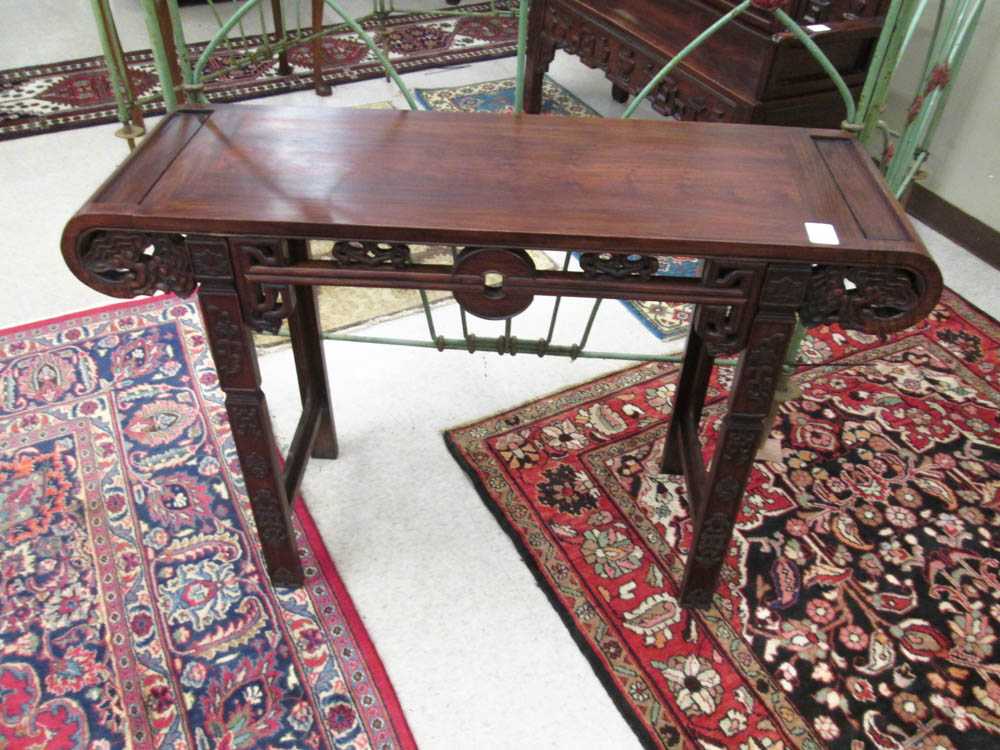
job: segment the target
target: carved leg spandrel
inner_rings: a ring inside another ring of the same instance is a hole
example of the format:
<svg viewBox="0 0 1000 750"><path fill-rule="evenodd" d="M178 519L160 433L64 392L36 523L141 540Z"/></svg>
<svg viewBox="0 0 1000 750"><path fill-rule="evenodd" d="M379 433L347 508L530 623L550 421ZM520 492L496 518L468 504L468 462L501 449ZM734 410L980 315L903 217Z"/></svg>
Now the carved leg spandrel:
<svg viewBox="0 0 1000 750"><path fill-rule="evenodd" d="M291 289L294 296L294 311L288 319L301 399L304 408L311 399L321 411L320 423L311 454L315 458L334 459L338 456L338 446L332 408L320 321L314 289L309 286L296 286ZM307 260L308 250L306 241L293 239L289 244L289 253L294 262Z"/></svg>

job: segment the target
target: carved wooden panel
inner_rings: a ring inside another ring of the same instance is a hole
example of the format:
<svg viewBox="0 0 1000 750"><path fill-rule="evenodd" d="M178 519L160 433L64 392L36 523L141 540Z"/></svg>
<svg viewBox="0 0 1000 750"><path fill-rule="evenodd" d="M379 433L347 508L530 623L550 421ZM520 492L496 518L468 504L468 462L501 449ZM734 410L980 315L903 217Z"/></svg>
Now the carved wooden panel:
<svg viewBox="0 0 1000 750"><path fill-rule="evenodd" d="M78 249L78 263L88 285L97 290L112 296L128 298L166 290L186 297L195 289L195 281L189 256L182 235L145 233L108 230L86 234Z"/></svg>

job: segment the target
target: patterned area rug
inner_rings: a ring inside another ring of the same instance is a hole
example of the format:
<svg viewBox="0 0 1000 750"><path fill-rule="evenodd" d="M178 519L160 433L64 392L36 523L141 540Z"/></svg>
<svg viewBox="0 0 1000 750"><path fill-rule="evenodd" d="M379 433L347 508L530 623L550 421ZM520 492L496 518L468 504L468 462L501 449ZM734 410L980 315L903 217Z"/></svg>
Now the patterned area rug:
<svg viewBox="0 0 1000 750"><path fill-rule="evenodd" d="M0 140L113 122L117 120L113 95L102 57L93 57L0 71ZM512 19L443 16L426 13L413 13L393 18L383 27L373 21L365 25L400 72L475 62L515 54L516 42L516 22ZM205 88L209 99L216 102L237 101L311 88L312 58L307 45L289 51L292 75L280 76L276 57L216 79ZM352 31L324 37L326 56L324 79L333 85L383 76L383 70L371 52ZM125 54L137 98L156 95L160 89L150 49ZM225 66L231 53L221 49L212 56L205 70L209 73ZM144 106L147 116L164 112L161 101ZM462 5L469 11L488 11L489 3ZM196 60L206 45L190 44L192 57ZM254 49L261 41L261 37L250 37L247 44Z"/></svg>
<svg viewBox="0 0 1000 750"><path fill-rule="evenodd" d="M0 332L0 748L118 748L413 748L414 744L388 678L302 501L296 503L295 524L308 582L301 590L272 590L264 572L220 392L195 303L160 297Z"/></svg>
<svg viewBox="0 0 1000 750"><path fill-rule="evenodd" d="M513 112L514 104L515 81L511 78L462 86L415 90L415 94L422 105L431 110L446 111L462 111ZM622 301L628 310L657 338L666 341L684 337L692 314L692 306L683 304L675 304L652 301ZM543 84L543 112L549 114L576 116L598 116L597 112L565 88L546 77ZM700 275L700 261L689 257L664 257L660 258L659 275L694 277Z"/></svg>
<svg viewBox="0 0 1000 750"><path fill-rule="evenodd" d="M824 327L806 339L796 379L804 395L783 405L773 435L780 436L784 461L756 464L713 608L703 614L679 610L676 594L691 535L681 482L657 473L677 371L676 366L644 364L446 433L446 441L512 539L642 741L649 747L911 749L994 748L1000 746L1000 372L1000 325L948 291L928 321L888 340ZM715 438L731 373L724 369L713 378L703 430L707 458Z"/></svg>

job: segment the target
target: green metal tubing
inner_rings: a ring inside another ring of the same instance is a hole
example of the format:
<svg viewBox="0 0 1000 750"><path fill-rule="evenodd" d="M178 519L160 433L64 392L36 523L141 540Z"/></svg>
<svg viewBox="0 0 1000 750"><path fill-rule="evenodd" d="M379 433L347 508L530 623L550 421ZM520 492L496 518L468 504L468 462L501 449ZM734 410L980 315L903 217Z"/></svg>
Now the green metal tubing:
<svg viewBox="0 0 1000 750"><path fill-rule="evenodd" d="M127 76L127 70L117 53L116 46L109 36L106 23L111 23L111 13L106 0L91 0L92 11L96 20L100 42L115 100L118 120L123 124L131 122L129 94L127 87L123 81L123 76Z"/></svg>
<svg viewBox="0 0 1000 750"><path fill-rule="evenodd" d="M233 27L240 23L241 19L257 5L262 0L247 0L219 29L205 47L195 64L190 83L195 84L201 83L205 67L212 54L222 41L226 39ZM199 92L198 97L203 100L203 95ZM152 0L144 0L144 3L150 3Z"/></svg>
<svg viewBox="0 0 1000 750"><path fill-rule="evenodd" d="M175 48L177 52L179 68L184 81L190 81L192 73L186 40L183 33L183 28L178 5L176 0L167 0L167 5L173 31Z"/></svg>
<svg viewBox="0 0 1000 750"><path fill-rule="evenodd" d="M972 10L969 15L966 22L960 29L952 43L952 53L948 62L951 82L956 79L962 66L977 24L985 6L985 0L971 0ZM919 148L927 150L944 110L945 104L950 94L952 84L950 82L944 88L926 135L919 143Z"/></svg>
<svg viewBox="0 0 1000 750"><path fill-rule="evenodd" d="M164 104L168 112L174 111L177 107L177 101L170 67L163 44L156 13L155 0L142 0L143 13L150 41L154 62L161 85Z"/></svg>
<svg viewBox="0 0 1000 750"><path fill-rule="evenodd" d="M549 355L574 359L581 358L638 361L683 362L683 354L654 355L650 354L592 351L579 351L576 346L548 345L541 341L517 339L517 353ZM468 353L468 344L464 339L446 338L439 337L434 341L415 340L398 338L330 333L323 333L322 337L329 340L359 343L462 351ZM501 342L506 343L506 337L476 337L476 350L498 352ZM505 346L502 351L510 351Z"/></svg>
<svg viewBox="0 0 1000 750"><path fill-rule="evenodd" d="M876 73L869 73L865 86L867 92L870 80L875 80L870 100L862 99L862 104L855 119L864 126L858 138L863 142L867 143L876 129L880 126L881 116L884 111L892 78L905 47L907 35L911 34L919 20L918 12L920 5L913 0L904 0L893 25L884 27L880 40L884 38L889 39L885 55L879 62L879 67Z"/></svg>
<svg viewBox="0 0 1000 750"><path fill-rule="evenodd" d="M520 0L518 8L518 31L516 61L516 81L514 110L517 115L523 113L524 95L524 82L526 62L526 49L530 0Z"/></svg>
<svg viewBox="0 0 1000 750"><path fill-rule="evenodd" d="M376 56L386 72L400 90L411 110L419 110L419 106L409 89L404 83L394 67L385 55L378 47L368 33L350 16L345 12L335 0L324 0L325 4L341 17L351 30L355 32Z"/></svg>
<svg viewBox="0 0 1000 750"><path fill-rule="evenodd" d="M843 99L846 110L845 122L854 123L856 114L856 105L852 94L836 68L829 59L795 20L788 16L780 7L772 11L778 19L803 45L820 65L824 71L831 79Z"/></svg>
<svg viewBox="0 0 1000 750"><path fill-rule="evenodd" d="M914 0L893 0L889 8L871 61L853 123L863 127L858 139L866 143L877 126L888 88L902 45L899 34L900 22L913 7ZM918 0L923 3L928 0Z"/></svg>
<svg viewBox="0 0 1000 750"><path fill-rule="evenodd" d="M663 67L637 95L622 115L622 119L627 119L631 117L641 102L652 93L673 69L696 48L731 20L739 15L750 6L752 0L744 0L740 4L721 17L697 36Z"/></svg>

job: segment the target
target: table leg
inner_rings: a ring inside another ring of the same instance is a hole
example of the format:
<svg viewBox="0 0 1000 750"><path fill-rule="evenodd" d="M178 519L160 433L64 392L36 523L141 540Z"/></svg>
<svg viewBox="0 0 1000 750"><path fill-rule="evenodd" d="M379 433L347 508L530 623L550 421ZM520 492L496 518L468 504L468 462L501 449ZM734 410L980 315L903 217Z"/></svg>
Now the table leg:
<svg viewBox="0 0 1000 750"><path fill-rule="evenodd" d="M209 287L203 284L199 296L209 342L222 388L226 396L226 407L268 574L274 585L299 586L303 580L303 570L295 547L289 504L286 499L281 472L265 396L260 388L260 375L250 330L243 319L241 303L235 288Z"/></svg>
<svg viewBox="0 0 1000 750"><path fill-rule="evenodd" d="M529 24L525 65L524 96L524 111L528 113L540 114L542 107L544 75L553 59L555 52L555 46L543 32L547 0L534 0L530 6Z"/></svg>
<svg viewBox="0 0 1000 750"><path fill-rule="evenodd" d="M669 430L665 444L662 462L662 472L669 474L683 474L681 458L681 420L687 418L696 426L699 422L712 370L714 358L709 355L699 331L699 320L701 316L700 306L695 312L689 328L684 360L676 389Z"/></svg>
<svg viewBox="0 0 1000 750"><path fill-rule="evenodd" d="M681 587L682 606L704 608L710 605L731 539L736 518L761 434L770 427L767 417L781 372L786 350L795 325L795 311L774 311L757 314L751 328L747 347L740 359L729 401L729 411L723 421L708 478L701 492L702 507L692 509L694 536Z"/></svg>
<svg viewBox="0 0 1000 750"><path fill-rule="evenodd" d="M334 420L332 414L332 402L329 391L329 385L315 291L311 286L295 286L291 288L294 296L294 310L288 320L301 400L304 408L311 399L321 411L320 422L311 454L315 458L335 459L339 453ZM293 263L308 260L308 243L304 240L288 240L289 253Z"/></svg>
<svg viewBox="0 0 1000 750"><path fill-rule="evenodd" d="M313 81L316 94L320 96L328 96L332 93L330 85L323 80L322 74L325 54L323 45L324 37L318 35L312 42L312 53ZM323 0L311 0L312 29L314 34L319 34L323 29L323 21L324 5Z"/></svg>

